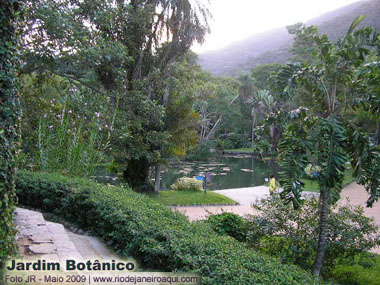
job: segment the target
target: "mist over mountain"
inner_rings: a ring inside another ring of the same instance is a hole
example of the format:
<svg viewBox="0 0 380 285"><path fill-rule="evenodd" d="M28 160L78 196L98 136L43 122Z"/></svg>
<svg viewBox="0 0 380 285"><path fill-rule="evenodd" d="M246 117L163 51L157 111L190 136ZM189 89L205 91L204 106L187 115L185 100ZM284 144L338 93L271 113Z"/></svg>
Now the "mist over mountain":
<svg viewBox="0 0 380 285"><path fill-rule="evenodd" d="M209 71L215 75L224 75L235 76L242 71L248 71L256 66L261 64L278 62L285 63L291 56L289 49L291 46L292 36L288 34L286 27L283 27L258 34L255 34L248 38L237 42L220 50L204 53L199 56L199 63L203 69ZM319 16L306 22L305 25L314 25L318 26L320 33L329 35L330 39L336 40L344 35L355 18L360 15L365 15L366 19L358 27L373 26L376 30L380 30L380 0L362 0Z"/></svg>

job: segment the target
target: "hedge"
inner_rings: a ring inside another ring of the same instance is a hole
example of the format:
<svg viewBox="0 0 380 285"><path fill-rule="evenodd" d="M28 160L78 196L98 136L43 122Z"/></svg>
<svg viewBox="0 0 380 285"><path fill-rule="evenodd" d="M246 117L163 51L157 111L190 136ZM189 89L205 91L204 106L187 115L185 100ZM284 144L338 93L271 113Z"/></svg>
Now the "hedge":
<svg viewBox="0 0 380 285"><path fill-rule="evenodd" d="M17 90L17 77L18 53L20 49L20 45L18 39L18 33L22 29L17 29L17 23L20 17L21 6L23 1L9 0L2 0L0 4L0 280L3 274L3 265L5 260L18 252L15 237L15 232L13 221L13 212L15 208L16 198L14 183L15 176L16 154L18 148L19 130L20 105Z"/></svg>
<svg viewBox="0 0 380 285"><path fill-rule="evenodd" d="M190 223L186 217L180 213L175 212L156 202L150 198L127 189L103 185L84 179L76 179L53 174L25 172L18 172L17 187L17 194L21 204L36 208L57 215L66 220L74 223L85 230L91 230L109 243L121 256L128 257L132 256L141 262L142 266L168 272L174 271L199 273L202 277L202 284L321 284L321 281L296 266L281 264L278 260L273 260L249 249L243 244L227 236L218 236L207 224L195 223Z"/></svg>

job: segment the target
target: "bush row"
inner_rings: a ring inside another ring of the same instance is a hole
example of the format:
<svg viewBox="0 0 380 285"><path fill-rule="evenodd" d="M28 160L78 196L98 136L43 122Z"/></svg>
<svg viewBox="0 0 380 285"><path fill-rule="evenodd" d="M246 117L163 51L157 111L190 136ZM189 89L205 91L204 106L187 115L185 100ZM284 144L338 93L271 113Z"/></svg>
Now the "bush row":
<svg viewBox="0 0 380 285"><path fill-rule="evenodd" d="M321 282L296 266L282 264L278 261L267 258L252 250L230 237L217 235L207 224L197 223L190 223L186 217L157 203L150 198L127 189L103 185L84 179L75 179L52 174L42 173L20 172L18 176L17 191L20 203L57 215L68 221L76 224L86 230L91 230L111 244L121 256L126 257L132 256L141 262L142 266L163 271L174 271L199 273L202 277L202 284L318 284Z"/></svg>

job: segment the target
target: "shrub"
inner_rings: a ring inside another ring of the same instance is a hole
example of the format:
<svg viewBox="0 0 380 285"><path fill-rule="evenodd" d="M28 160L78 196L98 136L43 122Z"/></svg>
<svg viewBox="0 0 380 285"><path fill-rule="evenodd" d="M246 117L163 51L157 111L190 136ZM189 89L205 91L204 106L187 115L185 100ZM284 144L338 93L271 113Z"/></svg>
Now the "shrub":
<svg viewBox="0 0 380 285"><path fill-rule="evenodd" d="M285 205L278 195L272 195L270 198L262 200L260 204L253 206L256 210L260 211L260 216L249 216L249 227L247 235L247 240L250 246L261 251L273 256L280 258L283 262L296 264L305 269L312 269L314 264L317 246L318 226L318 202L315 198L305 201L301 209L297 210L293 209L292 205ZM363 208L358 206L353 206L348 203L342 206L335 205L331 207L328 220L327 249L325 259L325 268L324 275L328 274L337 259L352 257L359 253L363 252L380 245L380 235L379 228L374 224L373 220L365 216Z"/></svg>
<svg viewBox="0 0 380 285"><path fill-rule="evenodd" d="M180 177L171 187L171 189L177 191L201 191L203 190L203 186L202 181L199 181L194 178L184 177Z"/></svg>
<svg viewBox="0 0 380 285"><path fill-rule="evenodd" d="M367 253L363 253L358 255L353 259L346 259L339 261L337 265L333 268L331 278L338 283L344 285L346 284L355 285L380 284L380 256L375 254Z"/></svg>
<svg viewBox="0 0 380 285"><path fill-rule="evenodd" d="M308 164L306 168L304 170L308 177L308 178L312 179L316 179L316 178L319 174L322 168L320 166L316 165Z"/></svg>
<svg viewBox="0 0 380 285"><path fill-rule="evenodd" d="M247 232L246 222L243 218L238 215L231 213L223 212L225 213L214 215L210 215L207 220L207 224L216 232L220 235L227 235L232 237L240 241L245 241Z"/></svg>
<svg viewBox="0 0 380 285"><path fill-rule="evenodd" d="M161 271L175 271L199 273L202 277L202 284L320 284L319 280L295 266L284 265L277 261L265 257L247 248L244 244L226 236L219 236L206 224L192 223L183 215L157 203L150 198L127 189L103 185L84 179L74 179L52 174L40 173L20 172L18 176L17 189L19 199L22 204L40 208L44 211L50 212L78 225L83 229L92 231L107 241L114 247L121 256L128 257L132 255L140 261L143 266Z"/></svg>

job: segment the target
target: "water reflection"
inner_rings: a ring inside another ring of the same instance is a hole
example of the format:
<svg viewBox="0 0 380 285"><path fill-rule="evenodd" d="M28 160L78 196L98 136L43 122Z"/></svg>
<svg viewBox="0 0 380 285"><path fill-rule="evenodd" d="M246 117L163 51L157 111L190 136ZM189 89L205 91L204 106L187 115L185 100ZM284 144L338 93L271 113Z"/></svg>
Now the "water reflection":
<svg viewBox="0 0 380 285"><path fill-rule="evenodd" d="M208 184L208 189L214 190L245 187L264 185L264 179L268 177L271 173L278 174L279 167L275 160L262 160L252 157L247 156L241 157L230 157L222 156L206 162L181 162L171 163L163 174L161 184L163 189L169 189L172 184L180 177L186 176L191 177L202 175L206 173L212 173L211 181Z"/></svg>

